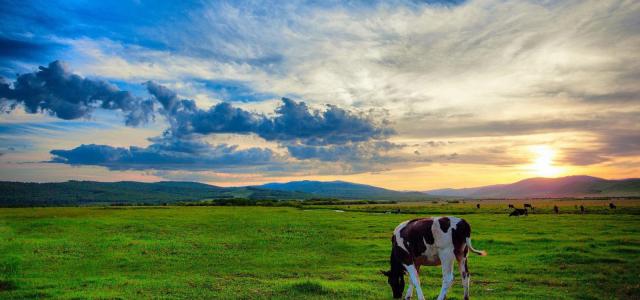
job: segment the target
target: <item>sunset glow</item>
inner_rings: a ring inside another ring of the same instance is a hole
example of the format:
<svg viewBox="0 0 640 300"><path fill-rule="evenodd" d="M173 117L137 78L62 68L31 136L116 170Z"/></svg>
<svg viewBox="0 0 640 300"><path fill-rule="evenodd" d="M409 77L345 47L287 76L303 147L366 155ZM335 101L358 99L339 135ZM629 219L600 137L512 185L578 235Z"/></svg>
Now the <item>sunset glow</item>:
<svg viewBox="0 0 640 300"><path fill-rule="evenodd" d="M356 1L346 6L342 1L248 4L241 1L185 2L118 1L114 3L87 1L6 6L1 18L3 51L0 61L0 181L122 180L126 179L198 181L221 186L235 186L295 180L342 180L404 190L464 187L514 182L525 178L589 175L611 178L640 177L640 33L635 25L640 17L640 2L582 1L556 3L552 1ZM85 12L110 12L104 16Z"/></svg>
<svg viewBox="0 0 640 300"><path fill-rule="evenodd" d="M554 177L559 175L563 170L559 167L554 165L554 158L556 154L554 150L548 146L535 146L531 148L534 155L534 160L531 166L532 171L538 176L545 177Z"/></svg>

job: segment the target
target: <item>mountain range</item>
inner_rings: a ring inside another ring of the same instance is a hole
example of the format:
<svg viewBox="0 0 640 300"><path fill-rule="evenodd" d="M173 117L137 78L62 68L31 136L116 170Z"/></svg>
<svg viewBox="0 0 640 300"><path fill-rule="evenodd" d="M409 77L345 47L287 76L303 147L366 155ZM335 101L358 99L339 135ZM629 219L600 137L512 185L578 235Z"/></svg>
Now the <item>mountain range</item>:
<svg viewBox="0 0 640 300"><path fill-rule="evenodd" d="M69 181L68 182L50 183L0 182L0 206L44 206L69 205L111 204L115 203L124 204L138 204L142 203L153 204L172 203L182 201L195 201L208 199L241 198L267 200L311 199L313 195L297 192L273 190L256 187L221 187L195 182L180 182L170 181L149 183L126 181L116 182Z"/></svg>
<svg viewBox="0 0 640 300"><path fill-rule="evenodd" d="M245 198L255 200L303 200L315 198L331 198L351 200L361 199L368 200L419 201L440 198L525 198L640 196L640 179L609 180L588 176L569 176L560 178L532 178L512 183L471 188L430 190L425 192L411 192L390 190L374 186L340 181L295 181L284 183L270 183L258 186L230 187L222 187L193 182L178 182L170 181L149 183L126 181L118 182L73 181L53 183L0 182L0 206L40 206L110 204L116 203L129 204L137 204L141 203L156 204L213 199Z"/></svg>
<svg viewBox="0 0 640 300"><path fill-rule="evenodd" d="M428 195L465 198L542 198L565 197L596 197L601 196L605 197L620 196L640 196L640 179L636 178L617 180L609 180L596 177L580 175L581 176L570 176L558 178L532 178L523 180L509 184L492 185L472 188L450 189L440 189L425 191Z"/></svg>
<svg viewBox="0 0 640 300"><path fill-rule="evenodd" d="M274 190L293 191L307 193L319 197L346 199L386 200L408 201L413 200L425 200L433 197L421 192L408 192L391 190L369 185L340 181L332 181L328 182L318 181L295 181L284 183L269 183L257 187Z"/></svg>

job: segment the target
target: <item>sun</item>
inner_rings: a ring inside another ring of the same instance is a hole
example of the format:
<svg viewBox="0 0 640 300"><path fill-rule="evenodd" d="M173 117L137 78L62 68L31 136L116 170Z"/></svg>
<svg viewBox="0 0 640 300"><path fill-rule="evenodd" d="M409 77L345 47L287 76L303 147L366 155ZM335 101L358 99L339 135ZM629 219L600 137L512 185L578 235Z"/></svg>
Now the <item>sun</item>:
<svg viewBox="0 0 640 300"><path fill-rule="evenodd" d="M531 150L535 155L533 163L531 165L531 171L539 176L546 177L551 177L556 176L561 173L562 169L560 167L554 166L553 161L556 153L552 148L546 145L539 145L531 148Z"/></svg>

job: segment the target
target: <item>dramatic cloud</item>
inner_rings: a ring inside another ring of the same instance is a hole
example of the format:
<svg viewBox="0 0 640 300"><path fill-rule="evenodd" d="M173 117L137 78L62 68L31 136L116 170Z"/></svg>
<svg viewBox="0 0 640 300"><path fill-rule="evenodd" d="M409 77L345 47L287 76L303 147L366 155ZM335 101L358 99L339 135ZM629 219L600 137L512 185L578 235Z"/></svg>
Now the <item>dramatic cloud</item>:
<svg viewBox="0 0 640 300"><path fill-rule="evenodd" d="M99 145L82 146L71 150L54 150L50 152L57 157L52 162L72 164L103 165L113 169L122 168L128 163L134 168L164 168L172 158L175 166L195 165L211 167L220 164L217 159L226 159L231 165L239 158L255 159L265 158L264 153L254 149L248 152L224 145L215 146L199 141L203 136L214 134L254 134L266 140L289 144L311 145L306 151L293 146L287 147L297 159L340 160L360 160L365 157L357 157L366 153L367 157L378 154L371 152L382 149L383 142L377 142L375 147L359 143L386 138L394 131L383 122L378 122L364 114L356 114L333 105L328 105L325 111L312 110L304 103L284 98L272 117L238 108L227 102L222 102L206 110L199 109L193 100L179 98L176 92L152 81L146 82L147 90L152 97L148 100L141 100L105 81L86 79L70 72L62 62L56 60L37 72L20 75L12 86L5 83L0 84L1 105L9 111L14 110L18 104L23 104L27 113L46 112L59 118L68 120L86 117L96 108L126 111L126 125L137 125L147 121L154 116L154 102L160 104L160 113L165 116L170 125L162 137L150 139L156 143L147 148L132 147L128 149ZM349 145L333 149L313 148L318 145L340 145L348 143ZM206 157L198 165L197 161L200 156Z"/></svg>
<svg viewBox="0 0 640 300"><path fill-rule="evenodd" d="M296 102L283 97L283 104L276 111L276 117L261 125L258 134L268 140L279 140L283 141L299 139L308 144L343 144L349 142L361 142L373 139L382 139L395 132L369 117L355 115L350 112L330 104L325 112L311 111L304 102Z"/></svg>
<svg viewBox="0 0 640 300"><path fill-rule="evenodd" d="M0 14L2 57L0 75L6 78L35 69L39 63L58 59L68 61L77 73L106 80L136 96L133 101L110 100L108 89L95 84L83 85L64 84L65 90L49 89L49 82L32 74L36 81L27 80L18 99L19 83L0 83L0 106L16 112L0 120L9 123L48 117L22 114L14 105L24 106L28 113L41 111L64 119L111 116L110 123L117 122L116 116L96 107L124 112L130 125L140 124L155 115L160 117L144 128L126 128L131 131L154 130L123 141L114 127L111 138L75 140L72 133L50 148L71 150L78 144L145 145L148 137L153 145L139 149L195 158L215 151L216 145L239 145L233 152L252 148L269 149L287 162L272 161L259 170L241 169L262 176L316 172L332 175L388 169L392 171L350 178L410 189L432 184L479 185L537 175L527 168L537 157L529 148L543 145L555 153L553 164L564 169L563 175L583 173L606 177L638 176L640 117L640 34L640 2L611 0L518 1L484 0L458 1L306 1L283 4L277 1L230 1L165 3L138 1L112 3L58 2L37 1L11 1ZM34 134L21 137L40 147L38 161L46 160L45 143ZM13 160L17 152L2 149L0 162ZM76 88L81 99L68 98L64 91ZM7 133L1 136L3 143L16 138ZM221 173L213 163L205 172ZM6 170L17 170L23 167L15 164ZM110 10L108 17L97 12Z"/></svg>
<svg viewBox="0 0 640 300"><path fill-rule="evenodd" d="M394 133L393 129L389 128L384 121L380 122L364 114L358 115L333 105L328 105L325 111L312 110L303 102L297 102L287 98L282 98L282 103L275 111L275 117L270 117L234 107L229 102L222 102L205 111L197 108L194 101L185 99L180 100L174 92L165 87L149 81L147 85L150 94L163 105L166 115L173 127L168 130L172 134L178 136L186 136L194 133L204 135L219 133L225 133L246 134L253 133L269 141L301 141L305 144L325 145L330 144L342 144L350 142L362 142L374 139L383 139Z"/></svg>
<svg viewBox="0 0 640 300"><path fill-rule="evenodd" d="M610 129L601 131L598 137L592 144L587 147L579 148L569 147L562 149L563 155L563 162L575 165L584 166L592 165L613 160L617 157L632 157L640 155L640 134L638 133L639 127L631 131L635 124L630 124L628 128L622 129Z"/></svg>
<svg viewBox="0 0 640 300"><path fill-rule="evenodd" d="M164 144L154 144L146 148L136 147L125 148L102 145L83 145L70 150L52 150L50 154L54 156L51 162L75 165L91 165L107 167L112 170L146 170L150 169L163 170L205 170L244 166L257 166L273 162L274 154L271 150L260 148L239 149L235 146L231 146L222 144L214 146L193 141L182 141L178 143Z"/></svg>
<svg viewBox="0 0 640 300"><path fill-rule="evenodd" d="M70 72L66 66L60 61L53 61L46 67L41 67L37 72L19 75L11 88L8 83L0 82L0 105L6 109L12 110L16 108L18 104L24 105L26 112L33 113L45 112L62 119L69 120L81 118L89 116L96 107L112 110L120 110L126 113L126 124L134 126L149 121L153 113L153 102L134 97L128 92L120 90L115 86L105 81L87 79Z"/></svg>
<svg viewBox="0 0 640 300"><path fill-rule="evenodd" d="M106 82L88 80L69 73L60 62L54 62L36 74L20 75L12 90L7 84L2 91L7 94L6 98L20 100L30 114L45 109L61 119L75 119L86 115L98 104L105 108L119 108L123 110L144 111L146 117L152 116L155 101L161 105L160 113L165 116L170 126L161 137L150 138L153 144L145 148L136 147L118 148L105 145L83 145L71 150L51 150L54 157L51 162L75 165L99 165L114 169L207 169L252 164L256 165L270 163L274 152L265 148L254 148L239 150L236 146L214 145L201 141L204 136L215 134L254 134L268 141L276 141L286 146L292 156L300 160L313 159L324 161L359 162L368 158L382 159L381 154L396 146L383 140L394 132L383 122L378 122L364 114L359 115L330 104L325 111L312 110L304 103L284 98L272 117L238 108L227 102L222 102L206 110L199 109L193 100L179 98L174 91L154 82L147 82L146 86L153 99L141 101L124 91L120 91ZM131 114L127 116L127 124L137 124L136 119Z"/></svg>

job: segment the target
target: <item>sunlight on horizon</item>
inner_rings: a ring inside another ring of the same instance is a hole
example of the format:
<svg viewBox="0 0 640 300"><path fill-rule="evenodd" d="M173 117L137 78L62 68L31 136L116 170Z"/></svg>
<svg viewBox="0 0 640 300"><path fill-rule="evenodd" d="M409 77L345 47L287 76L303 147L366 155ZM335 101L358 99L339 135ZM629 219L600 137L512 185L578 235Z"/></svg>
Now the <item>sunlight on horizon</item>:
<svg viewBox="0 0 640 300"><path fill-rule="evenodd" d="M540 145L531 147L531 152L535 155L532 163L529 167L530 171L534 174L544 177L554 177L560 175L564 170L563 168L558 166L554 165L554 159L556 155L556 151L548 145Z"/></svg>

